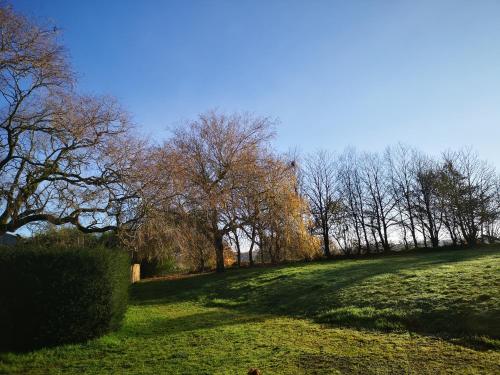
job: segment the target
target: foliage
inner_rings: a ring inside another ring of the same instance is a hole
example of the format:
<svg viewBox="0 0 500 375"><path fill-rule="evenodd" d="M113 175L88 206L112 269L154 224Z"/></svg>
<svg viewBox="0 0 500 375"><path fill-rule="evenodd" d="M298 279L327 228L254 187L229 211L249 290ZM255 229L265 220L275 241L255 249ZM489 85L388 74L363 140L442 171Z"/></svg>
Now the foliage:
<svg viewBox="0 0 500 375"><path fill-rule="evenodd" d="M492 336L500 305L497 289L500 273L499 250L471 249L412 253L358 260L325 261L268 268L229 270L224 274L201 275L177 280L145 282L133 285L132 302L121 330L86 344L71 345L24 354L4 354L0 356L0 373L16 374L103 374L110 373L133 374L154 374L161 373L198 374L202 373L245 374L249 368L258 368L265 374L409 374L498 373L500 360L499 343ZM469 324L468 332L480 335L490 326L491 335L473 337L460 331ZM417 325L407 325L402 317L412 317L426 329L421 330ZM434 318L452 323L441 327L432 323ZM469 322L462 322L457 316L470 316ZM422 314L423 306L431 316Z"/></svg>
<svg viewBox="0 0 500 375"><path fill-rule="evenodd" d="M121 251L102 248L85 249L63 248L14 248L0 251L0 336L0 349L5 350L24 350L66 343L79 342L100 336L119 327L127 307L130 264L127 254Z"/></svg>
<svg viewBox="0 0 500 375"><path fill-rule="evenodd" d="M119 239L114 232L98 233L85 233L73 227L58 227L51 225L45 225L36 232L30 237L23 238L19 245L20 247L41 248L55 247L58 248L87 248L100 247L115 248L119 246Z"/></svg>
<svg viewBox="0 0 500 375"><path fill-rule="evenodd" d="M169 219L167 215L158 215L153 218L149 217L144 218L139 226L133 231L125 231L120 234L119 239L131 250L132 254L133 262L162 264L176 258L181 251L179 237L179 232L176 227L170 224Z"/></svg>
<svg viewBox="0 0 500 375"><path fill-rule="evenodd" d="M262 227L260 235L261 239L261 251L273 264L287 260L294 260L301 259L310 260L320 256L320 247L319 240L310 234L310 226L306 220L308 207L306 201L295 192L295 177L292 173L287 179L283 179L282 183L274 189L270 190L265 199L260 220Z"/></svg>
<svg viewBox="0 0 500 375"><path fill-rule="evenodd" d="M147 278L160 276L164 276L174 272L178 270L176 263L174 259L165 259L161 260L153 259L149 260L145 259L140 262L140 268L141 278Z"/></svg>

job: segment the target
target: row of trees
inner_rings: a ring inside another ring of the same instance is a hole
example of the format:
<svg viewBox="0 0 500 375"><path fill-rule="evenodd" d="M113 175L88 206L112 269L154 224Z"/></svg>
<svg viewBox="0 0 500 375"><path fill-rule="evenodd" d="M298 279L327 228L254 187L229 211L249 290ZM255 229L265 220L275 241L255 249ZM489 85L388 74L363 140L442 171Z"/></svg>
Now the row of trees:
<svg viewBox="0 0 500 375"><path fill-rule="evenodd" d="M307 158L304 166L303 191L309 202L315 225L315 233L322 236L325 255L330 255L331 243L344 254L389 251L395 243L402 243L404 247L436 247L443 243L475 245L480 240L491 240L499 236L500 194L499 177L494 168L483 161L470 149L444 153L438 158L434 159L410 147L399 145L388 149L382 154L359 153L351 149L337 156L322 151Z"/></svg>
<svg viewBox="0 0 500 375"><path fill-rule="evenodd" d="M500 237L500 179L494 168L483 161L470 149L444 153L434 159L410 147L397 145L380 154L360 153L350 149L338 155L323 151L309 155L301 162L299 157L281 156L271 152L269 142L271 123L266 119L238 115L228 116L210 112L175 132L173 137L160 147L152 147L149 161L154 160L157 179L151 189L150 206L142 223L133 231L130 244L143 256L150 251L160 251L149 256L160 257L164 254L177 254L177 259L189 267L202 270L215 264L220 271L232 253L236 253L236 263L240 265L242 251L248 251L248 262L252 265L255 261L277 263L285 260L314 258L320 256L363 254L422 247L437 247L444 244L473 246L480 241L493 241ZM153 245L162 240L162 246Z"/></svg>
<svg viewBox="0 0 500 375"><path fill-rule="evenodd" d="M498 231L499 186L497 173L470 151L448 152L438 159L432 159L410 148L398 146L380 154L361 154L349 149L339 156L320 151L301 160L296 156L278 154L272 147L274 121L248 114L224 114L211 111L175 129L163 145L135 137L128 114L111 98L80 95L65 52L59 43L57 29L35 24L6 6L0 8L0 234L40 223L73 226L86 233L115 231L119 240L138 259L160 260L169 257L185 267L199 270L214 267L222 271L228 262L241 263L243 253L248 254L248 262L279 262L290 259L308 259L337 252L348 254L388 251L400 242L406 247L437 246L445 239L457 244L474 244L484 236L495 237Z"/></svg>
<svg viewBox="0 0 500 375"><path fill-rule="evenodd" d="M84 232L118 231L123 242L139 257L159 257L173 254L191 267L205 269L214 259L218 270L224 268L225 255L231 245L240 251L248 244L252 264L254 249L269 249L266 256L275 261L311 252L310 234L303 219L307 205L297 194L296 168L285 158L273 152L269 142L272 136L272 123L269 119L243 115L204 114L197 120L175 130L170 140L159 146L134 137L129 116L114 100L104 97L82 95L76 91L76 81L65 51L59 43L57 28L36 24L6 6L0 6L0 234L16 231L28 225L48 222L54 225L72 225Z"/></svg>

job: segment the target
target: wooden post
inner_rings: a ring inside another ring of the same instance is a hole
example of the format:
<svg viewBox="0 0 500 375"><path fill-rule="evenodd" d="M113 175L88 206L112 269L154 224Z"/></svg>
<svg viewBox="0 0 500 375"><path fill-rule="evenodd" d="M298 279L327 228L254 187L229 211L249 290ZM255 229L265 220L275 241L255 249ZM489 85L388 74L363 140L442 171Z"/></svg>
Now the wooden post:
<svg viewBox="0 0 500 375"><path fill-rule="evenodd" d="M140 281L140 264L136 263L131 265L131 283L135 283L139 281Z"/></svg>

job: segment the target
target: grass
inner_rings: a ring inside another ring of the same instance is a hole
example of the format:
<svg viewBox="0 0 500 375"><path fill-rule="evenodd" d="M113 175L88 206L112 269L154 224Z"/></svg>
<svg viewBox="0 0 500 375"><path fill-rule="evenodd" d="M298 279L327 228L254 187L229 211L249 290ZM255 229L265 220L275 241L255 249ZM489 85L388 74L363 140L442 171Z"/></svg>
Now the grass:
<svg viewBox="0 0 500 375"><path fill-rule="evenodd" d="M208 274L176 280L140 282L132 288L132 302L121 330L85 344L69 345L21 354L8 353L0 354L0 374L246 374L250 367L257 367L265 374L431 374L446 373L491 374L500 373L500 249L474 249L410 254L368 259L317 262L269 268L231 270L222 275Z"/></svg>

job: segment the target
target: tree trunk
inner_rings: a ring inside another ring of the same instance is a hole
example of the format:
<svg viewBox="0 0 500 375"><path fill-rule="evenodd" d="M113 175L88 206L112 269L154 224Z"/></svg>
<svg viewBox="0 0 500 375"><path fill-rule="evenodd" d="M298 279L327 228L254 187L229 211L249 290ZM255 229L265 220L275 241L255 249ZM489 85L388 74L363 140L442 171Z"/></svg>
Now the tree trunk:
<svg viewBox="0 0 500 375"><path fill-rule="evenodd" d="M331 256L330 247L330 242L329 235L328 226L329 225L325 224L323 226L323 231L324 249L324 253L325 257L329 258Z"/></svg>
<svg viewBox="0 0 500 375"><path fill-rule="evenodd" d="M431 239L432 246L433 248L437 248L439 245L439 240L436 236L432 236Z"/></svg>
<svg viewBox="0 0 500 375"><path fill-rule="evenodd" d="M416 233L415 223L414 216L413 212L411 208L412 206L411 198L408 193L407 195L406 193L406 200L408 211L409 218L410 222L410 230L413 242L415 248L418 248L418 243Z"/></svg>
<svg viewBox="0 0 500 375"><path fill-rule="evenodd" d="M251 242L249 250L249 260L250 266L252 266L254 265L253 254L253 249L255 242L255 227L252 228Z"/></svg>
<svg viewBox="0 0 500 375"><path fill-rule="evenodd" d="M224 263L224 254L223 237L222 232L221 234L218 230L215 234L214 243L216 255L216 271L219 272L224 272L225 268Z"/></svg>
<svg viewBox="0 0 500 375"><path fill-rule="evenodd" d="M239 239L238 235L235 229L234 234L235 242L237 250L237 263L238 267L241 267L241 251Z"/></svg>

